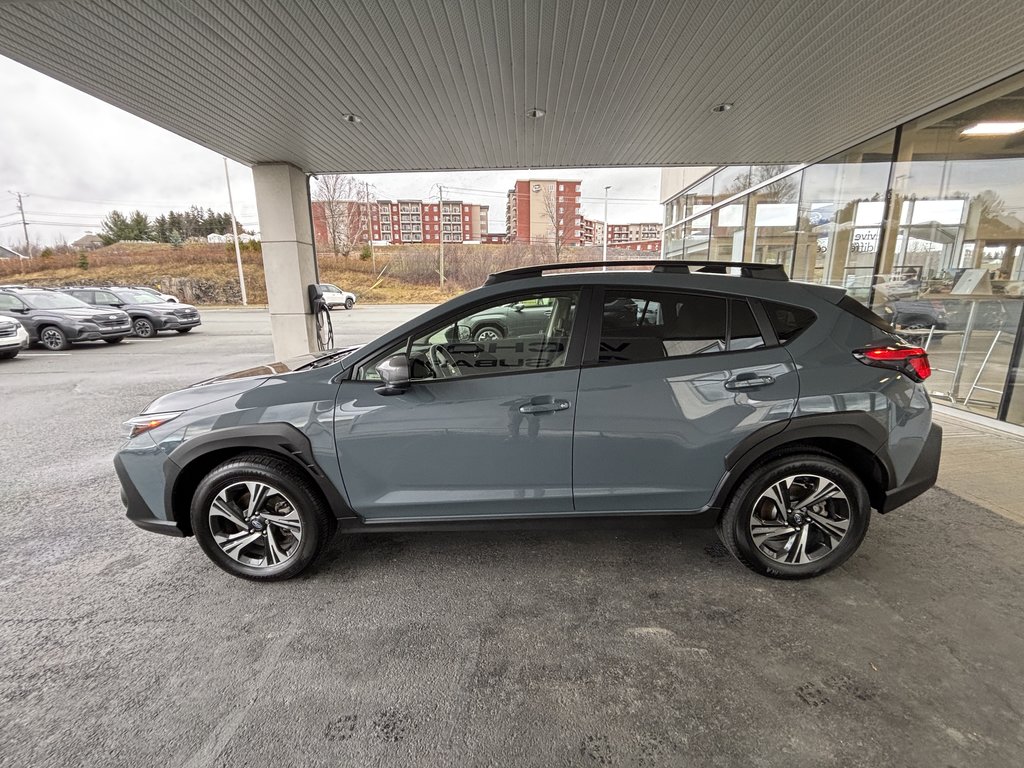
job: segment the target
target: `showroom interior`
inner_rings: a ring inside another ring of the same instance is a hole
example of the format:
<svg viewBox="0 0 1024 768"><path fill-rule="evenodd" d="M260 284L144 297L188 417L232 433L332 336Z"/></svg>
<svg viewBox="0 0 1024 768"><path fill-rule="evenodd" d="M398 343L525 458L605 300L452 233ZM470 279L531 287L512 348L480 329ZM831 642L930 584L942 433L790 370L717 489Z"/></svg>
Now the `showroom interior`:
<svg viewBox="0 0 1024 768"><path fill-rule="evenodd" d="M665 212L664 254L669 258L782 263L794 279L841 286L928 349L934 370L930 388L934 402L1014 425L1024 425L1024 377L1020 376L1024 295L1024 72L931 111L817 163L786 165L733 165L717 168L694 180L694 175L663 173Z"/></svg>

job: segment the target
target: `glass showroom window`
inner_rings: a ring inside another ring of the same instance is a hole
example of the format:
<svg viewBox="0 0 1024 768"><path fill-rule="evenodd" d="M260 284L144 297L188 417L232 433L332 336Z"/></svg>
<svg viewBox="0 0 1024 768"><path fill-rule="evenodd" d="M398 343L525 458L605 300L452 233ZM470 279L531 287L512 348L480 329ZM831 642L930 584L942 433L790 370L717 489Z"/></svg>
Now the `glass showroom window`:
<svg viewBox="0 0 1024 768"><path fill-rule="evenodd" d="M1021 388L1019 339L1024 289L1024 78L1017 76L909 123L903 127L893 176L892 235L881 252L875 307L889 308L901 330L917 334L927 344L935 375L929 382L933 396L954 406L1024 424L1024 396L1009 390Z"/></svg>

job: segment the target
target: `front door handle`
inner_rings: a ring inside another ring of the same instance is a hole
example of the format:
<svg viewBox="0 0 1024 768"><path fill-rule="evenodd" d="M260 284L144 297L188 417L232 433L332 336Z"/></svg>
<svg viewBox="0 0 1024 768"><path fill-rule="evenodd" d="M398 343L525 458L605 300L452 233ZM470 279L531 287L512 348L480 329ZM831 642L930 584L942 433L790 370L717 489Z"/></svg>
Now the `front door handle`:
<svg viewBox="0 0 1024 768"><path fill-rule="evenodd" d="M724 387L729 390L743 390L756 388L772 384L776 381L773 376L765 374L747 373L737 375L737 376L725 382Z"/></svg>
<svg viewBox="0 0 1024 768"><path fill-rule="evenodd" d="M519 407L519 411L524 414L536 414L568 410L571 404L565 400L557 399L550 402L542 403L533 403L525 404Z"/></svg>

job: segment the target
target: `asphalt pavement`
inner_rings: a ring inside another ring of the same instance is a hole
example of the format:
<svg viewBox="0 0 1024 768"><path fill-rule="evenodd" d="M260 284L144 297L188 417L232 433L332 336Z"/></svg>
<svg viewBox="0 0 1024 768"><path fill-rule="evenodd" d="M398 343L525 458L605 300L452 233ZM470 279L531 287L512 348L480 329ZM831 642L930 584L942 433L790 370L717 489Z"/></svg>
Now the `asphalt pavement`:
<svg viewBox="0 0 1024 768"><path fill-rule="evenodd" d="M448 533L336 537L322 563L296 580L267 586L236 580L210 564L195 543L143 532L125 520L110 459L122 440L120 424L157 395L190 382L272 360L268 317L261 311L207 311L203 326L189 335L81 346L61 355L34 350L0 366L0 650L0 765L5 766L491 766L1020 766L1024 752L1024 526L938 487L888 517L875 516L859 554L833 573L807 582L779 582L758 577L732 560L711 532L627 527L617 531ZM424 308L361 306L334 314L337 344L368 339Z"/></svg>

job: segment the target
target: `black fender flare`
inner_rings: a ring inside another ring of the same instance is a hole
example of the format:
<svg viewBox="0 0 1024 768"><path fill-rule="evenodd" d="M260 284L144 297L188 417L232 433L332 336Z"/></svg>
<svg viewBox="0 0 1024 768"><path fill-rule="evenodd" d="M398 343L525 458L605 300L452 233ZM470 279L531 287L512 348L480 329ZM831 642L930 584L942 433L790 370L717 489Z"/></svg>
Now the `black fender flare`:
<svg viewBox="0 0 1024 768"><path fill-rule="evenodd" d="M708 507L723 509L732 492L753 465L769 457L772 451L797 443L822 440L841 441L855 445L871 456L877 462L882 474L878 480L882 487L876 490L883 492L890 489L894 475L892 464L885 449L888 435L883 425L866 411L849 411L837 413L817 414L793 417L782 425L776 424L767 425L745 437L725 457L725 470ZM877 501L877 494L872 493L872 502Z"/></svg>
<svg viewBox="0 0 1024 768"><path fill-rule="evenodd" d="M186 441L170 452L165 468L165 506L179 523L188 524L186 520L180 520L180 508L184 502L179 493L179 480L188 475L188 468L197 461L216 453L228 452L237 453L252 450L275 454L298 466L316 486L338 519L354 516L346 500L316 462L308 437L290 423L272 422L219 429Z"/></svg>

